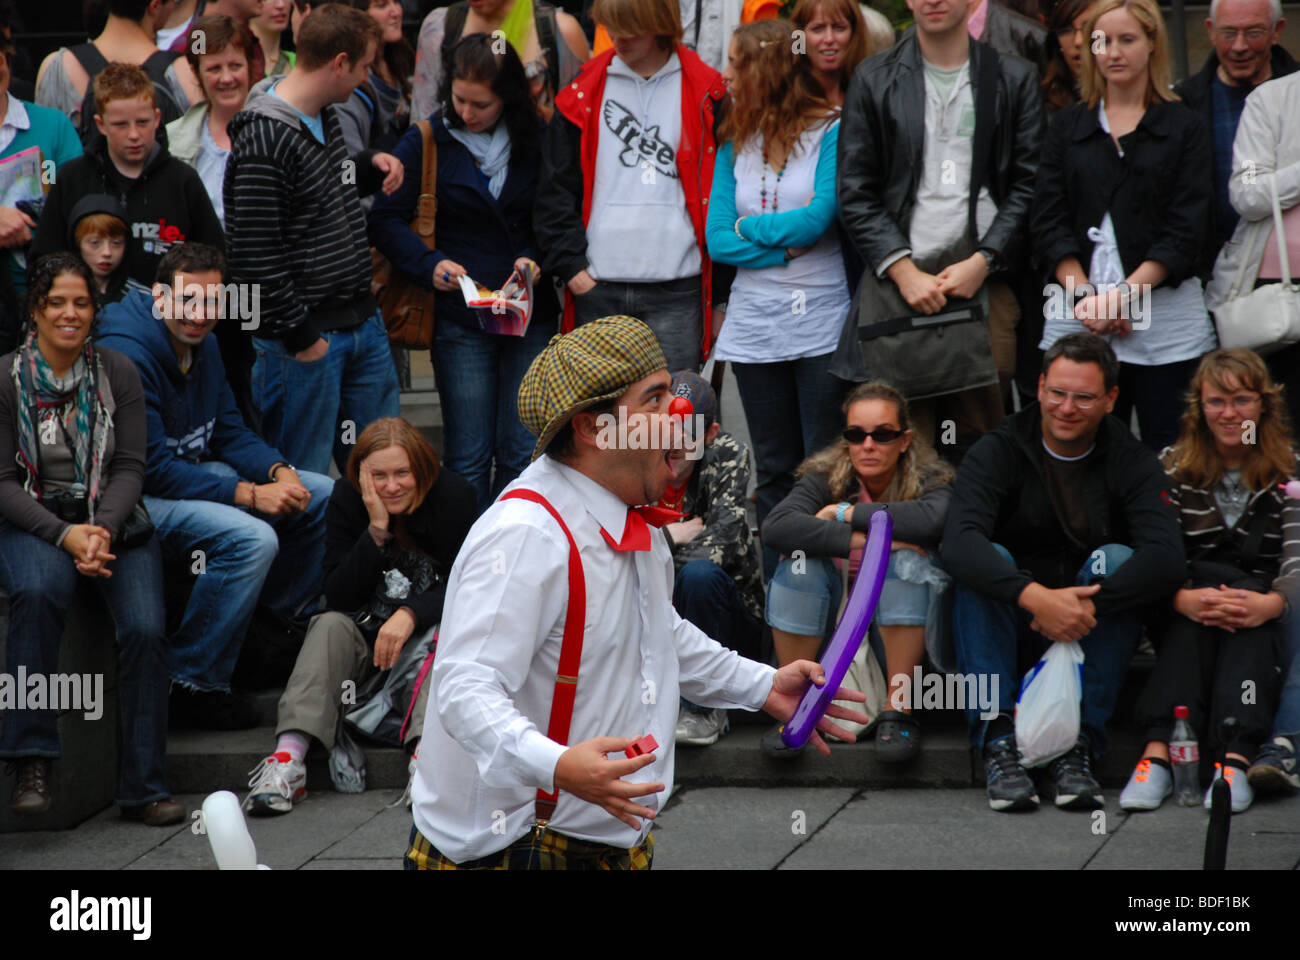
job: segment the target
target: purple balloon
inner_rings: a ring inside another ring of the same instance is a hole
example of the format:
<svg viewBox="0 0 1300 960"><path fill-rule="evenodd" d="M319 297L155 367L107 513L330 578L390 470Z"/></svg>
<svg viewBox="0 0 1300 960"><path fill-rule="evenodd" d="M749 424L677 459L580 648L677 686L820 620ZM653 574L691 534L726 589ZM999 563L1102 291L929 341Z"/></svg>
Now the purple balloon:
<svg viewBox="0 0 1300 960"><path fill-rule="evenodd" d="M806 743L833 700L866 633L875 611L887 572L892 538L892 520L887 507L873 514L870 520L868 539L862 554L862 561L844 614L821 661L826 679L824 686L810 685L790 720L782 727L781 736L787 748L798 749Z"/></svg>

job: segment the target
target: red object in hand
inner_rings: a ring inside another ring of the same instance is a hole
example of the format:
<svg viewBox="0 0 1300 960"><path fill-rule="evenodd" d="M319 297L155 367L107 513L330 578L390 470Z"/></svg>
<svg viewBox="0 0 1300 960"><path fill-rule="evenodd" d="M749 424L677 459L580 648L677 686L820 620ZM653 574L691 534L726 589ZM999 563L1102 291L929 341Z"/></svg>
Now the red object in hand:
<svg viewBox="0 0 1300 960"><path fill-rule="evenodd" d="M651 753L658 749L658 744L653 736L647 734L635 742L625 750L625 755L630 759L643 755Z"/></svg>
<svg viewBox="0 0 1300 960"><path fill-rule="evenodd" d="M679 417L683 419L690 417L693 413L693 405L688 397L678 396L673 399L670 403L668 412L670 417Z"/></svg>

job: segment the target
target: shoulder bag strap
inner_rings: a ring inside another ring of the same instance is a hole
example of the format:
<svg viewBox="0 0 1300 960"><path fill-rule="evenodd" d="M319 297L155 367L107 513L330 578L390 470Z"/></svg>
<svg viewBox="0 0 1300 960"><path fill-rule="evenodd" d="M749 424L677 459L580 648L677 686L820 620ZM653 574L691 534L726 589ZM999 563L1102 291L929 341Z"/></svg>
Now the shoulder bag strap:
<svg viewBox="0 0 1300 960"><path fill-rule="evenodd" d="M523 499L539 504L549 512L559 525L569 542L569 594L555 688L547 731L548 738L563 745L568 745L569 730L575 703L585 624L586 593L583 566L576 542L561 516L545 497L532 490L518 488L503 495L500 499ZM548 793L539 788L536 803L536 822L543 830L554 812L558 798L558 789Z"/></svg>
<svg viewBox="0 0 1300 960"><path fill-rule="evenodd" d="M429 121L417 121L422 137L422 160L421 191L416 203L416 216L412 228L430 250L436 248L435 230L437 203L436 189L437 179L437 147L433 136L432 125Z"/></svg>

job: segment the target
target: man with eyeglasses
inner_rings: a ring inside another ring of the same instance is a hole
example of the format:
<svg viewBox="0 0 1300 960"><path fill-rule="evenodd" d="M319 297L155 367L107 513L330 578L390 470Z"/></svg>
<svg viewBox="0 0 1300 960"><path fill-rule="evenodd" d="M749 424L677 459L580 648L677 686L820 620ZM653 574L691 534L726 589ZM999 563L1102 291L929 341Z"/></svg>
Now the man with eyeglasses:
<svg viewBox="0 0 1300 960"><path fill-rule="evenodd" d="M1037 400L978 441L964 459L955 483L943 537L942 561L956 582L953 626L959 674L997 676L998 716L981 720L979 707L967 710L971 743L984 757L989 803L993 810L1033 809L1039 802L1035 787L1019 761L1013 718L1019 678L1053 642L1079 641L1084 653L1080 737L1072 749L1049 763L1057 807L1088 810L1103 807L1102 792L1090 768L1105 750L1105 732L1138 639L1143 608L1164 601L1181 583L1185 556L1177 516L1167 497L1168 480L1158 460L1112 413L1118 393L1118 360L1105 340L1089 332L1063 336L1045 353Z"/></svg>
<svg viewBox="0 0 1300 960"><path fill-rule="evenodd" d="M1285 25L1280 0L1213 0L1205 27L1214 48L1201 71L1175 85L1175 91L1188 106L1203 113L1213 134L1215 204L1213 209L1212 240L1215 256L1231 236L1239 218L1229 199L1228 183L1232 170L1232 151L1234 138L1247 96L1257 86L1271 79L1294 72L1300 65L1278 42Z"/></svg>

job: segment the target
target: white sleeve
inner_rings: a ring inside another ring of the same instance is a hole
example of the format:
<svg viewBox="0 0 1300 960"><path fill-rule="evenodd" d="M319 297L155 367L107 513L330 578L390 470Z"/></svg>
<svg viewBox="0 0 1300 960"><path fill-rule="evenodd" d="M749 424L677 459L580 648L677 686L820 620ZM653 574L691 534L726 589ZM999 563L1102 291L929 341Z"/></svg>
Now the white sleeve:
<svg viewBox="0 0 1300 960"><path fill-rule="evenodd" d="M502 525L477 541L458 557L449 585L435 662L431 695L444 729L473 759L484 784L494 787L536 787L552 791L556 762L567 748L553 741L516 708L510 694L524 685L538 651L566 610L568 594L568 542L547 513L545 523L555 527L554 536L542 528L525 523ZM541 514L543 507L527 505ZM510 505L511 512L524 505Z"/></svg>

